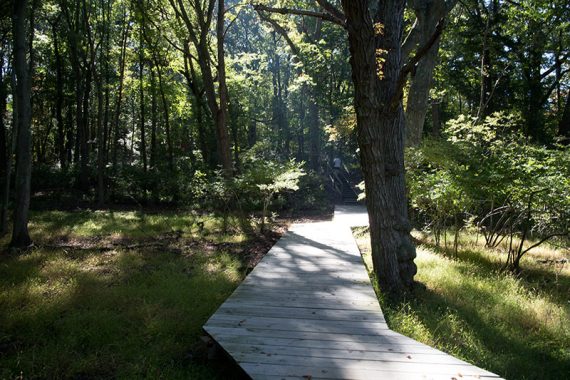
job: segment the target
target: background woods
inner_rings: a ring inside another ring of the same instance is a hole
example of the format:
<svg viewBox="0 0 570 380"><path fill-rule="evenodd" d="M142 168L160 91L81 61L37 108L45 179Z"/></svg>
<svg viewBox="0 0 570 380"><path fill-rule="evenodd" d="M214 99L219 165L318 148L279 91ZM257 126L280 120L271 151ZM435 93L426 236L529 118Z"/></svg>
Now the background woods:
<svg viewBox="0 0 570 380"><path fill-rule="evenodd" d="M523 154L536 151L537 157L527 163L528 171L549 170L545 158L562 154L563 159L552 162L554 172L566 173L569 96L568 10L564 2L440 1L389 2L379 8L366 2L285 1L252 5L237 1L123 0L2 2L0 64L2 232L8 232L9 210L14 209L13 246L27 246L31 241L26 231L30 195L34 207L57 202L70 205L169 204L221 207L209 186L213 183L223 184L226 199L231 199L232 189L269 159L285 169L290 160L304 164L311 176L304 179L328 186L325 173L334 156L342 157L349 168L362 167L371 217L374 261L384 287L408 287L415 273L405 197L409 197L413 222L439 223L425 208L428 183L413 171L441 176L437 164L427 168L409 160L408 192L404 185L404 140L412 152L425 152L422 142L427 135L431 145L452 144L458 151L445 155L446 164L463 157L457 165L469 173L481 166L481 156L507 155L502 164L513 165L509 179L519 171ZM500 178L489 192L473 194L473 189L458 183L457 204L479 204L462 209L483 226L494 209L519 197L521 210L537 202L550 202L535 184L521 177L509 190L498 184L507 179L493 161L485 173ZM524 141L527 152L511 152L509 146L467 154L467 143L476 137L493 141ZM538 233L534 216L509 227L519 234ZM545 217L560 226L546 235L567 233L567 219L552 215ZM439 205L430 205L435 213L450 214ZM259 200L243 200L255 208Z"/></svg>
<svg viewBox="0 0 570 380"><path fill-rule="evenodd" d="M369 210L370 229L356 231L388 321L395 329L510 378L561 378L569 372L569 336L570 128L570 8L567 0L373 0L1 0L0 5L0 243L4 249L0 254L0 378L32 377L231 378L234 374L203 364L204 353L194 347L206 319L235 288L278 237L288 219L328 219L335 202L356 202L357 192Z"/></svg>

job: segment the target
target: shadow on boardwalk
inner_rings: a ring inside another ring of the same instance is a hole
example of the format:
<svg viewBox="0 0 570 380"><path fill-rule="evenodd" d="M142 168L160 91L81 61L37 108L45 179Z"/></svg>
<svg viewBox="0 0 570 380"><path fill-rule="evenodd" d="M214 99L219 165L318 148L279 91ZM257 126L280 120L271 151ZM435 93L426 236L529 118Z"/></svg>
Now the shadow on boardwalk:
<svg viewBox="0 0 570 380"><path fill-rule="evenodd" d="M408 379L497 378L497 376L390 330L386 323L350 229L351 225L367 225L366 208L359 206L342 206L336 209L333 222L295 224L270 251L232 295L207 322L204 328L239 365L253 379L325 378L330 379Z"/></svg>

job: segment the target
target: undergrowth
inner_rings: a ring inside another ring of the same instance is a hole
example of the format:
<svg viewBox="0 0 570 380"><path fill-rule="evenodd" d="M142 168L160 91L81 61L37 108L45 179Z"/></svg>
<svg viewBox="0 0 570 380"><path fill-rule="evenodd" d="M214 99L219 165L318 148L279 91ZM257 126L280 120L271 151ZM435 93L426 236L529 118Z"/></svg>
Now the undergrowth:
<svg viewBox="0 0 570 380"><path fill-rule="evenodd" d="M37 247L26 253L4 251L0 256L0 379L33 378L107 378L221 379L235 376L235 369L228 364L206 362L207 350L201 342L202 325L237 286L244 276L248 265L248 244L260 238L243 231L243 220L204 215L163 214L143 215L132 212L43 212L34 214L31 232Z"/></svg>
<svg viewBox="0 0 570 380"><path fill-rule="evenodd" d="M544 248L537 252L530 252L523 263L523 272L517 277L501 270L504 257L497 251L485 249L474 235L466 234L460 239L458 252L435 247L431 236L415 234L420 240L417 259L418 273L415 278L419 285L406 298L398 302L388 301L378 292L383 311L390 327L396 331L510 379L565 379L570 371L570 267L567 261L569 254L568 250ZM366 230L358 229L355 234L368 268L371 269L369 236Z"/></svg>

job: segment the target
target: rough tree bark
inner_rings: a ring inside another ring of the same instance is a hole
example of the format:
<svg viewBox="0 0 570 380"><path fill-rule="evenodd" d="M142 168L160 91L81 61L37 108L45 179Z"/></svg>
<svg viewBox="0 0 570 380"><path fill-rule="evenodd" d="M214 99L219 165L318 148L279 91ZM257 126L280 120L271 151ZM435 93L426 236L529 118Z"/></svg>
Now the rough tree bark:
<svg viewBox="0 0 570 380"><path fill-rule="evenodd" d="M406 146L418 146L421 142L428 107L429 93L433 83L433 73L438 61L439 37L418 63L412 73L405 114L406 120ZM415 23L402 48L402 54L404 58L409 56L415 47L426 44L434 33L438 24L453 8L458 0L413 0L408 2L408 6L414 10L416 17Z"/></svg>
<svg viewBox="0 0 570 380"><path fill-rule="evenodd" d="M32 244L28 230L28 217L30 202L31 178L31 166L32 162L31 151L31 80L30 63L26 57L29 44L29 36L26 26L28 7L28 0L14 1L13 26L14 52L14 67L16 78L16 86L15 91L17 114L16 174L15 181L15 205L12 238L9 246L17 248L25 248Z"/></svg>
<svg viewBox="0 0 570 380"><path fill-rule="evenodd" d="M357 129L361 163L366 187L366 196L369 213L373 264L380 286L388 293L400 293L412 285L416 269L414 262L415 250L410 238L410 225L408 221L403 159L404 145L404 116L401 101L401 87L400 78L402 74L401 39L403 28L403 15L405 0L388 0L377 4L377 11L371 16L367 0L343 0L342 4L346 17L346 24L351 55L352 76L355 88L355 106L357 118Z"/></svg>

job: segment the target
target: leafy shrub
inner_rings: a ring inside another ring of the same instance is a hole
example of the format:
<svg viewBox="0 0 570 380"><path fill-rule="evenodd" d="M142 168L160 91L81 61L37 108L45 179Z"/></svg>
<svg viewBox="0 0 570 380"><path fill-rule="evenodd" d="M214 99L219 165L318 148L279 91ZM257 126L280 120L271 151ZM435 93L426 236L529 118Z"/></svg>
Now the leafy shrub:
<svg viewBox="0 0 570 380"><path fill-rule="evenodd" d="M526 239L532 236L538 239L551 236L568 234L570 223L570 148L562 146L547 147L531 144L518 130L519 119L515 116L496 112L477 125L474 119L462 116L448 123L444 132L446 140L426 140L421 148L408 150L406 163L410 205L416 221L435 230L443 228L457 221L462 225L467 216L476 221L490 243L500 242L510 233L511 244L514 236L521 242L518 246L509 248L509 253L525 254L522 246Z"/></svg>

